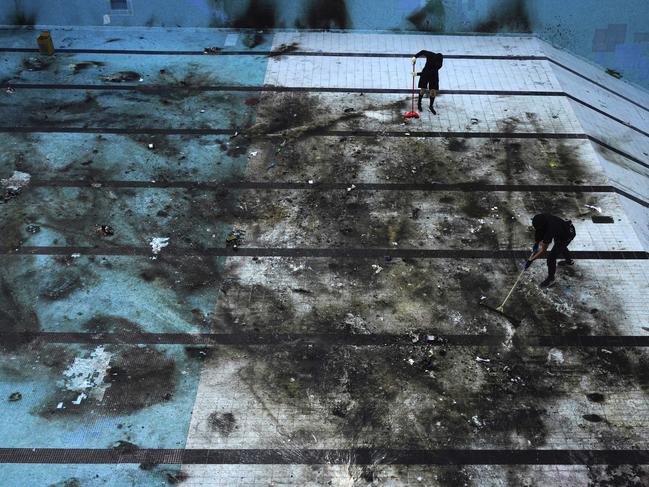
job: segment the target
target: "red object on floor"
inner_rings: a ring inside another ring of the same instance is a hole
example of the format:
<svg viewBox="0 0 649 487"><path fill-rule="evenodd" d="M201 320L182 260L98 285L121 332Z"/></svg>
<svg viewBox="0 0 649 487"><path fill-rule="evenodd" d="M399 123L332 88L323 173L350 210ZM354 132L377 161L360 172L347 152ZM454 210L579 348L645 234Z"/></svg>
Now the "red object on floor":
<svg viewBox="0 0 649 487"><path fill-rule="evenodd" d="M414 92L415 76L413 76L412 83L412 93L411 102L412 100L411 112L404 114L404 118L419 118L419 113L414 110ZM414 71L415 67L414 62L412 68L414 73Z"/></svg>

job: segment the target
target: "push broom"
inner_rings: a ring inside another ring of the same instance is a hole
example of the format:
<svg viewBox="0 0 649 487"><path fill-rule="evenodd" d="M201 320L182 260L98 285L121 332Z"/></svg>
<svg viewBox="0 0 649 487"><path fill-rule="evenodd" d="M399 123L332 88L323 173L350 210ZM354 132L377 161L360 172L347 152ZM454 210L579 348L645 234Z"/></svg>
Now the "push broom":
<svg viewBox="0 0 649 487"><path fill-rule="evenodd" d="M404 114L404 118L419 118L419 113L415 111L414 107L414 103L415 89L414 91L415 85L415 66L416 60L417 59L413 58L412 65L412 85L411 108L411 112Z"/></svg>
<svg viewBox="0 0 649 487"><path fill-rule="evenodd" d="M504 307L507 302L512 294L514 290L517 286L523 275L529 267L528 262L526 264L513 285L506 297L500 306L494 308L485 302L485 300L481 300L479 304L494 312L498 313L508 319L515 327L519 326L521 322L517 319L509 315L504 311ZM536 251L536 248L532 250L531 255L534 255Z"/></svg>

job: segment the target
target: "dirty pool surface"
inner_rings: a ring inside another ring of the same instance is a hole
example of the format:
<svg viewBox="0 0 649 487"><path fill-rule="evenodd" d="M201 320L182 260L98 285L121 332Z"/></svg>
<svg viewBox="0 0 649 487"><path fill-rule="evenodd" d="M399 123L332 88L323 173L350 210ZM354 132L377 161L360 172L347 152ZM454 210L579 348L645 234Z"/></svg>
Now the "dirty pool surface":
<svg viewBox="0 0 649 487"><path fill-rule="evenodd" d="M546 274L543 261L533 265L506 305L517 324L479 304L499 305L521 269L521 258L495 251L528 251L531 243L530 220L538 212L558 213L574 222L579 236L571 248L581 251L637 251L631 242L600 237L591 218L603 208L618 228L632 228L614 192L593 189L608 185L586 140L516 137L522 120L514 115L498 122L499 137L421 137L416 124L401 122L409 101L402 95L284 93L202 90L206 86L262 85L267 56L215 57L153 56L144 63L126 56L59 54L52 58L8 52L2 58L3 82L156 85L165 89L64 90L46 89L1 93L0 113L5 125L30 128L21 133L1 132L0 179L10 179L16 170L31 177L21 184L3 183L0 216L0 334L0 446L11 452L45 448L107 451L111 461L17 461L0 465L9 485L20 485L28 474L35 485L541 485L648 485L649 471L639 465L585 465L576 454L559 466L479 461L470 455L478 450L647 451L649 358L643 347L614 339L644 325L629 311L630 289L609 273L617 261L578 260L576 266L559 270L557 286L547 291L537 287ZM162 449L252 451L244 462L182 462L180 456L156 457ZM464 461L429 462L418 462L413 452L457 450ZM425 250L458 251L433 258ZM169 133L175 129L199 130L203 133ZM524 124L534 123L534 112L528 112ZM275 461L261 461L271 451Z"/></svg>

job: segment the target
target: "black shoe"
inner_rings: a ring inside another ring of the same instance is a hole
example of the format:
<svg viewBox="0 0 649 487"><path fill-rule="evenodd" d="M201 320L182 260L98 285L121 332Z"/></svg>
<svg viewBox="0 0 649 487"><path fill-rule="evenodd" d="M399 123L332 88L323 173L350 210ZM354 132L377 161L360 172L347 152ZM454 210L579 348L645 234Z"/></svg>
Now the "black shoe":
<svg viewBox="0 0 649 487"><path fill-rule="evenodd" d="M430 107L430 110L435 116L437 113L431 105Z"/></svg>
<svg viewBox="0 0 649 487"><path fill-rule="evenodd" d="M574 261L571 259L567 260L565 260L558 263L559 266L570 266L574 265Z"/></svg>
<svg viewBox="0 0 649 487"><path fill-rule="evenodd" d="M555 279L549 277L544 280L544 281L540 283L540 287L543 288L548 288L554 285L555 283Z"/></svg>
<svg viewBox="0 0 649 487"><path fill-rule="evenodd" d="M423 110L421 103L420 105L419 103L418 108L419 112L422 112Z"/></svg>

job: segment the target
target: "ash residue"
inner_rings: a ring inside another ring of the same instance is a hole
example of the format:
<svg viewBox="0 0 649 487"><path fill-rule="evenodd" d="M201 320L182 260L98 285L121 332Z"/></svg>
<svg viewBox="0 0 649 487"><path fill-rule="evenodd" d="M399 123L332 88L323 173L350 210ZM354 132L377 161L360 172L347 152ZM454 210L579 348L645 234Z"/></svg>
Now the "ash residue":
<svg viewBox="0 0 649 487"><path fill-rule="evenodd" d="M77 74L83 71L87 70L92 67L100 67L106 65L102 62L92 61L83 61L75 63L71 66L73 71L73 74Z"/></svg>
<svg viewBox="0 0 649 487"><path fill-rule="evenodd" d="M108 82L116 83L127 82L142 81L142 77L139 73L132 71L122 71L118 72L102 77L103 81Z"/></svg>
<svg viewBox="0 0 649 487"><path fill-rule="evenodd" d="M218 431L222 436L226 437L230 435L234 430L237 426L237 422L235 416L231 412L225 413L219 413L215 412L209 415L208 421L210 428L214 431Z"/></svg>
<svg viewBox="0 0 649 487"><path fill-rule="evenodd" d="M23 68L29 71L43 71L48 69L53 62L53 58L31 57L23 59L22 64Z"/></svg>
<svg viewBox="0 0 649 487"><path fill-rule="evenodd" d="M176 368L174 359L153 348L147 347L143 348L131 348L121 353L112 359L107 373L106 380L110 385L107 389L102 403L108 412L115 414L129 413L167 400L175 392L176 374Z"/></svg>
<svg viewBox="0 0 649 487"><path fill-rule="evenodd" d="M40 330L40 325L38 317L34 309L24 302L18 291L13 284L14 281L6 278L0 269L0 321L1 331L6 332L34 332ZM0 348L4 348L9 350L13 350L29 341L28 337L21 339L3 339Z"/></svg>
<svg viewBox="0 0 649 487"><path fill-rule="evenodd" d="M129 347L112 354L102 385L97 387L105 387L101 400L89 393L77 404L72 403L79 400L80 391L60 390L44 401L37 414L46 419L53 419L59 417L74 417L86 415L98 411L108 415L118 415L129 414L150 406L168 401L174 396L176 385L176 369L175 360L167 356L164 352L148 347ZM73 358L68 353L65 358L68 365Z"/></svg>

